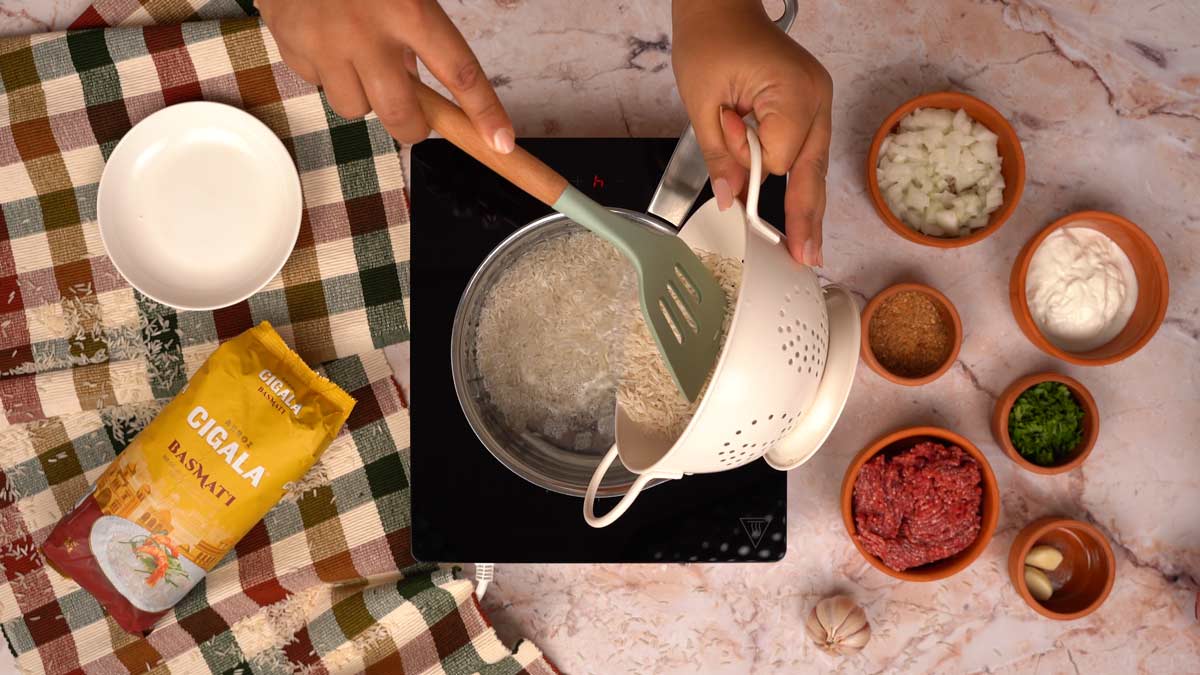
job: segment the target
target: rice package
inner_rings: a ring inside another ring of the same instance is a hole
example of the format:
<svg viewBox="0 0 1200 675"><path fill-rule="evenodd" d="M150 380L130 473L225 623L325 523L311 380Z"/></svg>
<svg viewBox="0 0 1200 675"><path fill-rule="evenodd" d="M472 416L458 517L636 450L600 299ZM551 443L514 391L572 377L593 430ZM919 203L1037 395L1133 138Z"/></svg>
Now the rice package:
<svg viewBox="0 0 1200 675"><path fill-rule="evenodd" d="M51 566L89 591L127 632L145 633L195 586L284 495L288 484L302 477L340 431L355 401L336 385L316 374L290 349L266 321L218 347L187 385L105 470L92 489L55 527L41 548Z"/></svg>

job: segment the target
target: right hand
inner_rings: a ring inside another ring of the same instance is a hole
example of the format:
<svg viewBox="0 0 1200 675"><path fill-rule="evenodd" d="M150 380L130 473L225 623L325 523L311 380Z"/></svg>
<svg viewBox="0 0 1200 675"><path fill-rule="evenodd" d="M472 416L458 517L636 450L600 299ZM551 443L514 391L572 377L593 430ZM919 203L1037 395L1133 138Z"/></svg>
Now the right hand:
<svg viewBox="0 0 1200 675"><path fill-rule="evenodd" d="M402 143L416 143L428 136L429 128L415 93L418 57L435 77L448 88L488 146L503 154L513 151L515 135L511 121L466 40L435 0L254 0L257 7L275 39L285 63L306 81L323 88L331 108L344 118L358 118L373 110L391 135Z"/></svg>

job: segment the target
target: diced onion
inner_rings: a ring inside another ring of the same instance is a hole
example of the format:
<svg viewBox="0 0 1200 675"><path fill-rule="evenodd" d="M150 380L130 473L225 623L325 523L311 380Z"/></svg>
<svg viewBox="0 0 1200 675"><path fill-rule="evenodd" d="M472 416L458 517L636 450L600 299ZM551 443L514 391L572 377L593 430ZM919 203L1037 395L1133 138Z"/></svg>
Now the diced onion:
<svg viewBox="0 0 1200 675"><path fill-rule="evenodd" d="M990 216L1002 203L1005 184L1001 171L1002 160L997 149L998 136L961 110L954 112L943 109L924 108L915 110L900 121L899 129L886 137L880 147L877 174L878 185L890 210L906 224L924 234L941 237L961 237L987 225Z"/></svg>

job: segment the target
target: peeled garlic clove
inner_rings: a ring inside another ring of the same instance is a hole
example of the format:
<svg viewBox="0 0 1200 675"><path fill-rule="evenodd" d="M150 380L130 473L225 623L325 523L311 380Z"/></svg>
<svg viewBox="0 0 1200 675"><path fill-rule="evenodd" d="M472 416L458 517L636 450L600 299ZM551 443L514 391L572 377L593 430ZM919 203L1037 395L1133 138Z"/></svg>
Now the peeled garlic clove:
<svg viewBox="0 0 1200 675"><path fill-rule="evenodd" d="M1031 594L1040 601L1046 601L1052 596L1053 588L1049 578L1042 570L1032 566L1025 565L1025 582Z"/></svg>
<svg viewBox="0 0 1200 675"><path fill-rule="evenodd" d="M1057 548L1047 545L1040 545L1032 548L1025 559L1025 564L1047 571L1053 571L1060 565L1063 559L1063 555Z"/></svg>
<svg viewBox="0 0 1200 675"><path fill-rule="evenodd" d="M852 653L862 648L870 638L870 627L863 609L846 596L835 596L822 600L814 607L805 623L806 632L824 651L840 655Z"/></svg>

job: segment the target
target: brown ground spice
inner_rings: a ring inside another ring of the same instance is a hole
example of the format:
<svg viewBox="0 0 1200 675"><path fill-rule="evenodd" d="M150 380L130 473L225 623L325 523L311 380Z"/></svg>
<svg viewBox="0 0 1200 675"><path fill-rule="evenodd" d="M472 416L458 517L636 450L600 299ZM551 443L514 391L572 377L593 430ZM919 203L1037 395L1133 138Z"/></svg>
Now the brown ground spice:
<svg viewBox="0 0 1200 675"><path fill-rule="evenodd" d="M953 344L953 327L944 317L933 300L923 293L912 291L903 291L884 301L874 314L869 325L869 345L878 362L889 371L901 377L917 378L930 374L942 365L949 357Z"/></svg>

